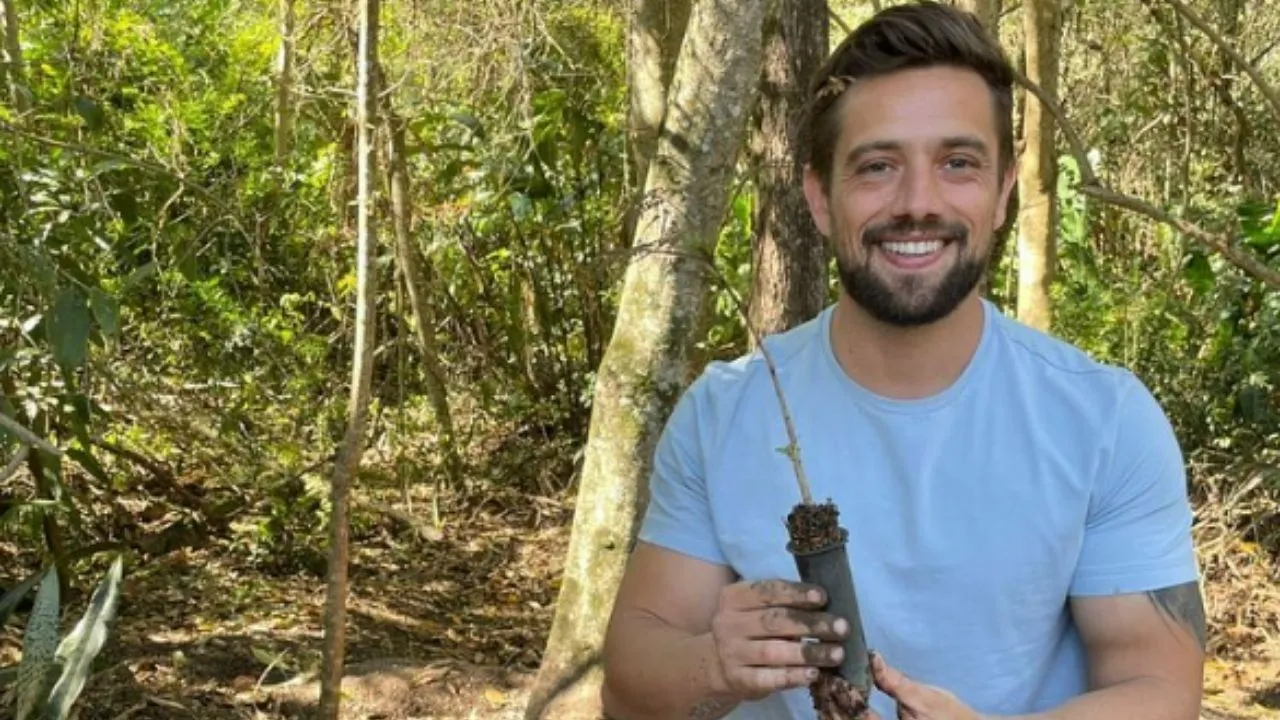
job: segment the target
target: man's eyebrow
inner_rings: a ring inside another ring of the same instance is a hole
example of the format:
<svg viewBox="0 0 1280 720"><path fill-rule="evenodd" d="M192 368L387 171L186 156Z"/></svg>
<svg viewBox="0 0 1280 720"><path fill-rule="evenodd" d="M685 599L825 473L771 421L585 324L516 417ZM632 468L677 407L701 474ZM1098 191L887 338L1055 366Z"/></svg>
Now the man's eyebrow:
<svg viewBox="0 0 1280 720"><path fill-rule="evenodd" d="M888 140L882 140L878 141L871 141L862 143L853 147L846 156L845 164L853 164L868 154L879 151L896 151L901 150L902 144L896 141Z"/></svg>
<svg viewBox="0 0 1280 720"><path fill-rule="evenodd" d="M985 157L991 153L987 143L978 137L969 135L962 135L945 138L942 143L943 147L948 150L962 148L972 149Z"/></svg>

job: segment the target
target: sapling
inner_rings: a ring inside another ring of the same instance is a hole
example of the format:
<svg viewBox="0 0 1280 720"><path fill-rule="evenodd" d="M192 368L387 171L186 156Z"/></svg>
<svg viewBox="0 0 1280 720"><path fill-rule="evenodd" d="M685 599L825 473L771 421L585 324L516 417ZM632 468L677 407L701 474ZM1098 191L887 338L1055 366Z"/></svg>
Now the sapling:
<svg viewBox="0 0 1280 720"><path fill-rule="evenodd" d="M849 532L839 525L839 511L833 500L815 504L803 463L798 438L774 360L765 342L751 322L744 304L727 280L711 263L707 262L719 283L730 296L765 363L779 404L788 442L778 451L788 457L802 500L792 508L786 519L789 538L787 549L795 560L801 581L818 585L826 591L828 599L826 609L849 623L849 632L843 643L844 655L841 665L834 669L823 669L818 680L810 686L810 693L820 720L855 720L866 715L871 687L870 660L846 546Z"/></svg>

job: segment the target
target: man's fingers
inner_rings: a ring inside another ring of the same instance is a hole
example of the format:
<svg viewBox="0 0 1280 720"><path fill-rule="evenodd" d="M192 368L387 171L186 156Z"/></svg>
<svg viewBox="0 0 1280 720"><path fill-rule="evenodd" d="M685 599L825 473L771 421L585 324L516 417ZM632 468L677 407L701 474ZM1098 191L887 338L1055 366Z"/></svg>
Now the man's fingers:
<svg viewBox="0 0 1280 720"><path fill-rule="evenodd" d="M843 648L838 645L823 643L806 643L781 640L765 640L745 643L733 654L736 661L745 666L790 666L837 667L843 659Z"/></svg>
<svg viewBox="0 0 1280 720"><path fill-rule="evenodd" d="M747 610L778 606L788 606L802 608L819 608L825 605L827 601L826 593L820 586L777 579L730 585L726 590L724 601L726 609L739 610Z"/></svg>
<svg viewBox="0 0 1280 720"><path fill-rule="evenodd" d="M754 694L767 694L795 688L805 687L817 680L819 671L815 668L793 667L745 667L740 669L739 684Z"/></svg>
<svg viewBox="0 0 1280 720"><path fill-rule="evenodd" d="M871 667L876 686L882 691L894 699L899 705L901 710L919 710L921 704L925 701L926 688L916 683L899 671L888 665L880 654L872 652L871 657Z"/></svg>
<svg viewBox="0 0 1280 720"><path fill-rule="evenodd" d="M740 629L747 638L813 638L826 641L839 641L844 639L849 629L848 622L830 613L775 607L759 611L743 613L737 615L744 624Z"/></svg>

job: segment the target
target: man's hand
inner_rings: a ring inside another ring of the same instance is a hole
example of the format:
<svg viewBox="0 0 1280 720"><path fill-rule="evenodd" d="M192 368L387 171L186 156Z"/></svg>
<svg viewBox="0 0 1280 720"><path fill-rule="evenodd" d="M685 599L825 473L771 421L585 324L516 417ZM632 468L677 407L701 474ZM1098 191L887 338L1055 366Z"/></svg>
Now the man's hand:
<svg viewBox="0 0 1280 720"><path fill-rule="evenodd" d="M871 664L873 678L877 687L898 702L898 720L985 720L982 716L964 704L949 691L914 681L899 671L889 666L878 653L872 653ZM889 720L880 717L873 711L868 711L866 720Z"/></svg>
<svg viewBox="0 0 1280 720"><path fill-rule="evenodd" d="M778 691L806 686L817 680L819 667L837 667L843 659L843 648L837 644L850 631L847 620L819 611L827 602L824 591L819 586L778 580L749 583L737 583L723 587L711 625L720 670L715 684L720 692L752 700L759 699ZM814 638L821 642L803 642L802 638Z"/></svg>

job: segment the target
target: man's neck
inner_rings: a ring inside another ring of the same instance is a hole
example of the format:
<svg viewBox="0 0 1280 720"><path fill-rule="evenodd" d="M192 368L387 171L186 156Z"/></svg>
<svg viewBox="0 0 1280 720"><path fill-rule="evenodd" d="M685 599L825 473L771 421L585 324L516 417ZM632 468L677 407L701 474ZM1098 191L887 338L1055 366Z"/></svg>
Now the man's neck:
<svg viewBox="0 0 1280 720"><path fill-rule="evenodd" d="M984 319L981 297L975 292L963 301L949 316L930 325L905 328L887 325L871 317L845 294L841 295L832 319L831 340L836 359L847 375L860 385L881 396L899 399L917 399L931 396L943 391L957 380L972 359L982 338Z"/></svg>

